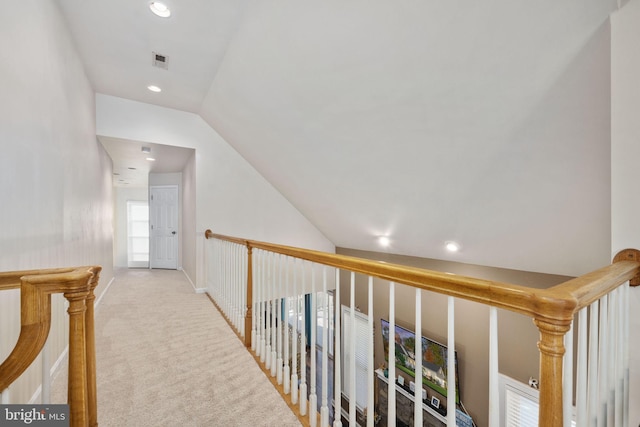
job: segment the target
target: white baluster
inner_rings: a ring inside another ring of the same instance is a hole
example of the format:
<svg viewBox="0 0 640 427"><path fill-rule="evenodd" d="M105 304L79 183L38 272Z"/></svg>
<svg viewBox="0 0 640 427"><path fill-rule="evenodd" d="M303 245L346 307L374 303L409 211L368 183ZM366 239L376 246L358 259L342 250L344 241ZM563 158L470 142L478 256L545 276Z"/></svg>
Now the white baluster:
<svg viewBox="0 0 640 427"><path fill-rule="evenodd" d="M306 277L304 266L304 262L302 262L302 278L301 282L302 284L301 288L302 290L301 294L303 299L302 303L301 332L300 358L301 372L300 397L299 400L300 408L300 412L303 416L307 414L307 395L306 372L306 301L304 300L305 296L304 292L306 291L305 287Z"/></svg>
<svg viewBox="0 0 640 427"><path fill-rule="evenodd" d="M293 288L294 310L294 317L292 337L292 361L291 384L291 401L294 405L298 403L299 388L298 387L298 377L297 372L298 366L297 357L298 335L299 307L299 293L297 290L297 259L293 258Z"/></svg>
<svg viewBox="0 0 640 427"><path fill-rule="evenodd" d="M629 341L630 337L629 332L629 307L630 293L629 295L630 287L629 282L626 282L623 286L623 292L622 296L623 304L623 329L622 342L623 364L623 421L622 426L629 426L629 365Z"/></svg>
<svg viewBox="0 0 640 427"><path fill-rule="evenodd" d="M242 289L246 287L246 282L242 281L243 276L241 271L242 263L242 259L240 251L240 245L236 244L234 246L235 250L234 273L235 277L234 284L234 317L237 330L239 330L241 338L244 334L243 328L241 326L242 322L241 321L243 308L242 305Z"/></svg>
<svg viewBox="0 0 640 427"><path fill-rule="evenodd" d="M576 398L577 426L586 426L588 421L587 396L588 396L587 389L587 353L588 349L587 330L587 308L585 307L579 311L578 318L578 346Z"/></svg>
<svg viewBox="0 0 640 427"><path fill-rule="evenodd" d="M259 348L256 341L260 338L257 333L257 328L259 312L259 284L258 286L259 271L258 250L254 249L252 251L252 317L251 348L259 357L259 352L255 352ZM247 260L247 266L248 264L248 258Z"/></svg>
<svg viewBox="0 0 640 427"><path fill-rule="evenodd" d="M323 311L322 346L322 393L320 417L320 423L321 427L328 427L329 423L328 392L328 347L329 323L329 299L327 291L327 285L326 266L323 266L322 274L324 302Z"/></svg>
<svg viewBox="0 0 640 427"><path fill-rule="evenodd" d="M285 307L284 326L284 363L285 363L283 375L284 381L284 393L289 394L291 390L290 383L291 378L289 350L290 344L289 336L290 325L291 301L290 280L289 257L285 257L285 275L286 279L285 284Z"/></svg>
<svg viewBox="0 0 640 427"><path fill-rule="evenodd" d="M227 242L227 249L226 282L226 293L225 297L226 307L225 313L227 317L231 322L231 324L235 326L233 322L234 322L233 308L233 299L232 295L233 289L233 245L231 242Z"/></svg>
<svg viewBox="0 0 640 427"><path fill-rule="evenodd" d="M387 423L388 427L395 427L396 423L396 387L395 382L396 378L395 373L395 294L395 286L394 282L390 282L389 287L389 344L388 367L388 419Z"/></svg>
<svg viewBox="0 0 640 427"><path fill-rule="evenodd" d="M230 272L229 289L230 302L229 311L229 317L237 332L238 329L237 316L238 303L237 302L238 281L237 272L237 253L236 249L237 245L233 243L230 243L230 267L229 274Z"/></svg>
<svg viewBox="0 0 640 427"><path fill-rule="evenodd" d="M349 344L350 348L349 355L349 402L349 425L356 425L356 373L355 354L356 348L355 344L356 340L355 305L355 273L351 271L350 292L350 319Z"/></svg>
<svg viewBox="0 0 640 427"><path fill-rule="evenodd" d="M223 302L222 306L223 308L223 312L227 318L229 315L228 295L229 287L229 254L228 250L229 242L224 241L224 251L223 253L224 259L223 276L224 274L223 283Z"/></svg>
<svg viewBox="0 0 640 427"><path fill-rule="evenodd" d="M233 312L233 258L233 245L231 242L227 242L227 260L226 273L227 277L226 292L226 314L227 318L231 321L231 324L235 326L234 321L235 320Z"/></svg>
<svg viewBox="0 0 640 427"><path fill-rule="evenodd" d="M341 311L340 292L340 270L336 269L335 314L335 333L334 356L334 420L333 427L342 427L341 418L341 414L342 410L341 401L342 388L341 381L341 356L341 342L340 344L341 335L340 331L341 327L340 315Z"/></svg>
<svg viewBox="0 0 640 427"><path fill-rule="evenodd" d="M243 337L245 334L245 326L246 321L248 296L247 292L248 276L248 260L247 247L240 245L241 260L240 271L241 275L240 302L241 300L240 309L240 327Z"/></svg>
<svg viewBox="0 0 640 427"><path fill-rule="evenodd" d="M244 325L246 306L246 292L247 286L245 257L243 253L243 246L238 244L238 255L239 255L237 271L238 271L239 283L237 294L238 300L237 314L239 329L243 338L245 334L245 329Z"/></svg>
<svg viewBox="0 0 640 427"><path fill-rule="evenodd" d="M260 262L261 266L260 271L261 280L260 278L260 321L258 327L260 331L260 359L261 363L265 364L266 358L266 333L267 317L266 319L267 303L266 275L267 273L266 262L268 254L264 251L261 251Z"/></svg>
<svg viewBox="0 0 640 427"><path fill-rule="evenodd" d="M498 361L498 315L496 307L490 307L490 320L489 325L490 333L489 356L489 427L499 427L500 414L499 391L499 378L498 374L499 370Z"/></svg>
<svg viewBox="0 0 640 427"><path fill-rule="evenodd" d="M613 427L615 424L615 417L616 405L615 400L616 378L616 350L617 346L616 337L616 325L617 293L614 291L609 294L608 303L609 303L608 312L607 332L608 336L608 350L607 381L607 425Z"/></svg>
<svg viewBox="0 0 640 427"><path fill-rule="evenodd" d="M368 334L367 338L368 343L367 347L367 413L371 414L372 408L375 408L374 396L375 386L375 367L373 363L373 341L374 343L373 334L373 277L369 276L368 302L367 307L367 317L369 324ZM367 416L367 427L373 427L375 416Z"/></svg>
<svg viewBox="0 0 640 427"><path fill-rule="evenodd" d="M623 325L625 313L624 300L624 285L616 289L616 296L617 306L615 310L616 320L615 330L616 338L616 343L615 347L616 351L615 374L615 427L622 427L624 419L624 369L624 344L623 340L624 330L624 325Z"/></svg>
<svg viewBox="0 0 640 427"><path fill-rule="evenodd" d="M233 307L232 311L233 315L233 319L236 330L240 332L240 336L242 336L242 332L240 329L240 312L241 308L240 301L240 292L242 285L241 278L239 272L240 261L237 244L233 244L233 277L232 285Z"/></svg>
<svg viewBox="0 0 640 427"><path fill-rule="evenodd" d="M272 299L271 300L272 307L271 312L271 364L269 364L271 376L276 376L277 358L277 326L279 323L276 316L277 312L277 297L276 292L277 272L276 268L277 260L277 254L274 254L273 259L273 266L271 280Z"/></svg>
<svg viewBox="0 0 640 427"><path fill-rule="evenodd" d="M573 322L568 332L566 333L564 338L565 354L563 358L563 378L562 382L563 388L563 426L571 426L573 402Z"/></svg>
<svg viewBox="0 0 640 427"><path fill-rule="evenodd" d="M455 414L456 416L456 405L455 354L455 312L454 297L448 297L448 328L447 361L447 426L456 426Z"/></svg>
<svg viewBox="0 0 640 427"><path fill-rule="evenodd" d="M213 285L214 291L214 299L219 306L219 300L220 298L219 293L219 289L221 277L221 268L222 270L220 248L221 242L216 240L215 243L214 260L215 264L214 281Z"/></svg>
<svg viewBox="0 0 640 427"><path fill-rule="evenodd" d="M589 316L590 320L589 335L589 353L588 362L589 366L588 370L589 374L589 387L588 424L589 427L597 427L598 423L598 394L599 390L598 383L598 349L599 343L598 330L599 308L599 301L596 301L590 305L590 311Z"/></svg>
<svg viewBox="0 0 640 427"><path fill-rule="evenodd" d="M421 302L422 296L420 288L415 288L415 345L414 353L415 361L415 371L414 415L414 427L423 427L423 418L422 393L422 332L421 328L422 321Z"/></svg>
<svg viewBox="0 0 640 427"><path fill-rule="evenodd" d="M282 286L283 276L282 255L278 255L278 283L277 290L278 288L277 311L277 350L276 373L277 382L280 386L283 381L283 362L282 353L284 325L282 311Z"/></svg>
<svg viewBox="0 0 640 427"><path fill-rule="evenodd" d="M225 277L224 273L225 263L225 251L224 253L225 242L221 240L219 247L220 250L219 255L219 281L217 285L218 303L221 309L224 310L224 295Z"/></svg>
<svg viewBox="0 0 640 427"><path fill-rule="evenodd" d="M221 273L222 273L222 284L221 307L224 315L228 316L227 296L228 284L228 251L227 253L228 242L224 241L223 244L222 257L223 255L223 265Z"/></svg>
<svg viewBox="0 0 640 427"><path fill-rule="evenodd" d="M214 250L212 255L214 264L214 271L212 275L212 280L213 296L217 303L219 299L219 286L220 282L221 268L220 248L221 242L218 240L214 240Z"/></svg>
<svg viewBox="0 0 640 427"><path fill-rule="evenodd" d="M311 267L311 279L312 285L310 314L311 314L310 329L310 356L311 360L310 375L309 415L310 427L316 427L317 423L317 374L316 357L317 353L316 349L317 317L317 301L314 265L312 262Z"/></svg>
<svg viewBox="0 0 640 427"><path fill-rule="evenodd" d="M600 347L598 371L599 375L598 425L606 425L608 416L607 412L608 408L608 369L607 364L609 363L608 356L609 337L608 336L608 296L604 295L601 299L600 310L600 329L599 331L600 341L599 345Z"/></svg>
<svg viewBox="0 0 640 427"><path fill-rule="evenodd" d="M268 254L268 258L266 262L267 273L266 290L266 329L265 336L266 334L265 361L265 369L269 370L271 366L271 332L272 318L271 314L272 302L271 300L272 296L272 270L271 259L273 255L270 251Z"/></svg>

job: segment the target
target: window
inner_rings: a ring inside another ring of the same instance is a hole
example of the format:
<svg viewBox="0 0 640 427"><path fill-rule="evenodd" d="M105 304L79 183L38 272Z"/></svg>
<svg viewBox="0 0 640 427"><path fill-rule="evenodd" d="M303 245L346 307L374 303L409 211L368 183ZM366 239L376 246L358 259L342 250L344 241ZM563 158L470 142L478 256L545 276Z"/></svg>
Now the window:
<svg viewBox="0 0 640 427"><path fill-rule="evenodd" d="M334 305L333 290L325 294L319 291L316 295L317 313L317 323L318 327L316 337L316 343L318 347L322 347L323 341L323 334L327 327L325 324L325 311L328 303L328 342L327 340L328 348L327 350L329 355L333 356L334 348L334 323L335 319L334 312Z"/></svg>
<svg viewBox="0 0 640 427"><path fill-rule="evenodd" d="M127 235L128 257L128 267L148 267L149 263L149 213L148 202L144 201L127 201Z"/></svg>

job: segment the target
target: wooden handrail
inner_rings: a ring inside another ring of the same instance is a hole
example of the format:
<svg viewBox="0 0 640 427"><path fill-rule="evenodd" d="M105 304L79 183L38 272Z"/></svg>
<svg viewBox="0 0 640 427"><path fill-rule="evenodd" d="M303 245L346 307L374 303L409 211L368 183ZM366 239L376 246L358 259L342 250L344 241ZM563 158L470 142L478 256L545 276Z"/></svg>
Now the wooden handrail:
<svg viewBox="0 0 640 427"><path fill-rule="evenodd" d="M571 319L576 311L606 294L627 280L640 276L640 262L628 261L620 261L580 277L547 289L539 289L513 284L475 278L389 263L274 244L232 237L213 233L208 229L204 236L238 243L254 249L261 249L306 260L325 265L364 274L399 283L504 309L549 322L557 321L562 324Z"/></svg>
<svg viewBox="0 0 640 427"><path fill-rule="evenodd" d="M562 364L565 351L564 338L569 329L576 313L628 281L633 286L640 284L640 250L626 249L617 254L613 264L547 289L538 289L512 284L474 278L388 263L244 239L216 234L207 229L205 238L215 238L245 245L251 254L251 249L260 249L378 278L515 312L532 318L541 333L538 345L540 352L540 410L539 425L558 427L562 426L562 382L557 380L562 377Z"/></svg>
<svg viewBox="0 0 640 427"><path fill-rule="evenodd" d="M4 390L20 376L30 366L41 351L46 341L51 326L51 294L62 293L69 302L69 374L68 393L71 426L97 426L97 419L95 381L95 354L93 328L93 307L88 308L88 301L93 305L93 292L99 281L100 266L85 267L20 271L0 273L0 290L15 289L19 288L21 293L21 328L18 340L13 350L0 366L0 391Z"/></svg>

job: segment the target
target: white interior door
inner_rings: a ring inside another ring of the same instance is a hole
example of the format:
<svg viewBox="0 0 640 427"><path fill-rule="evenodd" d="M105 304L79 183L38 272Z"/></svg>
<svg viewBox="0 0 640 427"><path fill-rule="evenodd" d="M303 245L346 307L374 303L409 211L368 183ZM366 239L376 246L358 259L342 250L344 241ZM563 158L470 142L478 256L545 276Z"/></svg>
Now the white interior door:
<svg viewBox="0 0 640 427"><path fill-rule="evenodd" d="M177 269L178 247L179 240L178 231L178 186L152 186L150 189L150 233L151 237L150 244L150 268Z"/></svg>

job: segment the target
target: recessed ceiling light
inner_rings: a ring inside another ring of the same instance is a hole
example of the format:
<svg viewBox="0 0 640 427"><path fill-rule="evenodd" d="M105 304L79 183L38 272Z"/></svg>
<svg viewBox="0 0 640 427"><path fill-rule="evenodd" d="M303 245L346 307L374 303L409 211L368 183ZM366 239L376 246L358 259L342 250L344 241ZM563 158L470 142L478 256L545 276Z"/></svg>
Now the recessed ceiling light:
<svg viewBox="0 0 640 427"><path fill-rule="evenodd" d="M171 13L170 8L169 10L168 6L161 2L153 1L155 2L151 2L149 6L151 11L157 16L165 18L170 17Z"/></svg>
<svg viewBox="0 0 640 427"><path fill-rule="evenodd" d="M147 157L146 160L149 161L153 161L157 160L155 158Z"/></svg>
<svg viewBox="0 0 640 427"><path fill-rule="evenodd" d="M150 85L147 87L150 91L158 93L162 91L163 90L159 87L154 85Z"/></svg>
<svg viewBox="0 0 640 427"><path fill-rule="evenodd" d="M379 244L384 247L388 247L390 244L390 240L388 236L379 236L378 239Z"/></svg>
<svg viewBox="0 0 640 427"><path fill-rule="evenodd" d="M458 252L460 249L461 248L459 244L455 242L451 241L447 241L446 243L445 241L445 248L450 252Z"/></svg>

